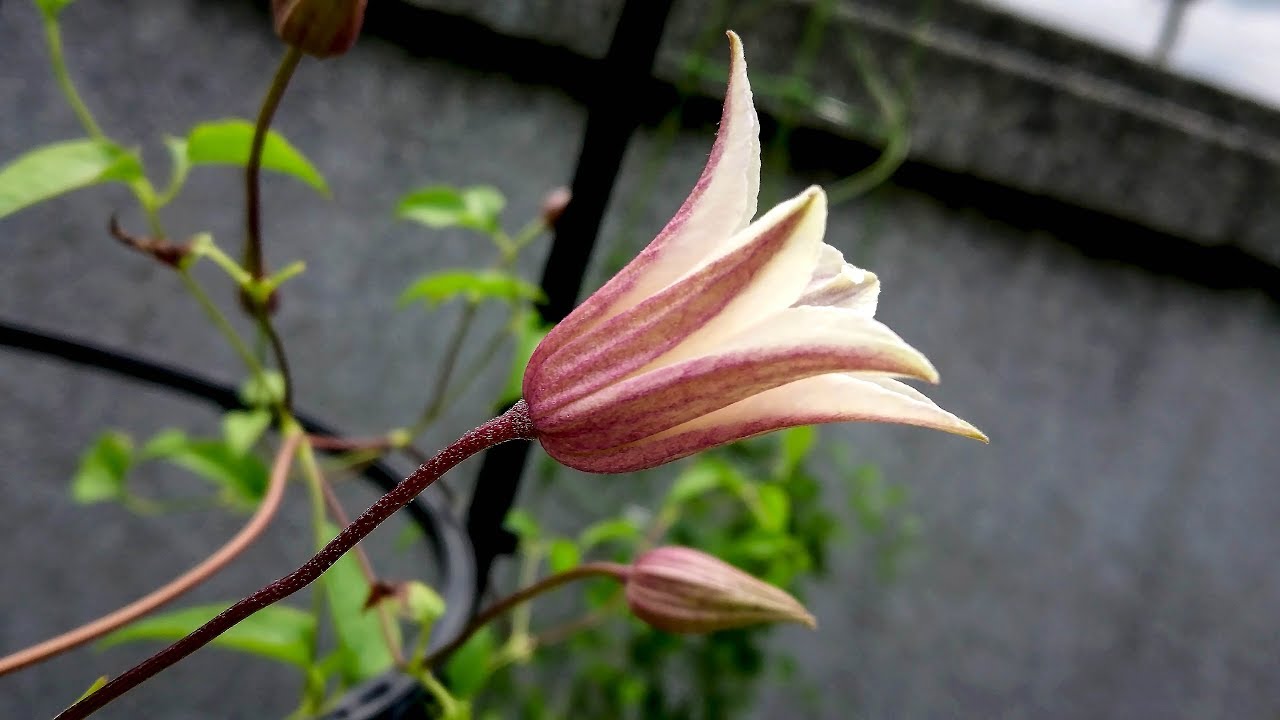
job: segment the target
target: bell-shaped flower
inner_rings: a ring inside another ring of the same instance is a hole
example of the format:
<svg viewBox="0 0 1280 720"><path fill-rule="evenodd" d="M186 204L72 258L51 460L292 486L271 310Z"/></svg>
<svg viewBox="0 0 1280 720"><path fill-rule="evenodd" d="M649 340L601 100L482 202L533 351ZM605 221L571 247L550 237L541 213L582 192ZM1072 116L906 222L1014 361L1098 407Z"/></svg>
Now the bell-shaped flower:
<svg viewBox="0 0 1280 720"><path fill-rule="evenodd" d="M626 472L660 465L707 448L788 426L845 421L874 421L913 424L986 440L981 432L894 377L937 381L937 373L927 359L874 317L879 287L877 276L846 263L838 250L823 243L827 203L822 189L813 186L755 219L760 167L759 129L739 38L731 32L731 72L719 130L707 164L692 193L658 236L629 264L552 330L536 348L523 377L523 394L539 440L550 456L570 467L593 472Z"/></svg>

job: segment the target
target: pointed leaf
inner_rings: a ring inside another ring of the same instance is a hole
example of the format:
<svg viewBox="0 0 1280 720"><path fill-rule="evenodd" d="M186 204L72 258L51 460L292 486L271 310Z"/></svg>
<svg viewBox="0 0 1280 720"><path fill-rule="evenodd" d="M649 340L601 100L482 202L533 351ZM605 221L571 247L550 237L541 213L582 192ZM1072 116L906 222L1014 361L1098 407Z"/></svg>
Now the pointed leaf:
<svg viewBox="0 0 1280 720"><path fill-rule="evenodd" d="M222 429L225 442L234 452L242 455L250 451L256 444L271 423L272 417L268 411L259 409L246 411L230 411L224 414L222 420Z"/></svg>
<svg viewBox="0 0 1280 720"><path fill-rule="evenodd" d="M508 302L541 300L543 296L541 289L534 285L510 274L492 270L448 270L425 275L408 287L399 297L399 304L403 306L418 300L425 302L430 307L461 297L472 303L492 299Z"/></svg>
<svg viewBox="0 0 1280 720"><path fill-rule="evenodd" d="M551 573L560 573L579 565L581 561L581 552L574 542L566 539L560 538L551 542L548 551L548 566Z"/></svg>
<svg viewBox="0 0 1280 720"><path fill-rule="evenodd" d="M668 492L666 502L670 505L681 505L701 496L729 485L729 474L724 463L712 457L703 457L680 473Z"/></svg>
<svg viewBox="0 0 1280 720"><path fill-rule="evenodd" d="M321 578L330 610L330 614L342 657L340 671L346 683L352 684L377 676L393 666L394 660L387 646L376 610L366 610L366 603L370 593L370 586L362 573L354 553L346 553ZM338 533L338 527L328 525L325 532L331 537Z"/></svg>
<svg viewBox="0 0 1280 720"><path fill-rule="evenodd" d="M188 143L186 139L172 136L166 136L163 141L170 156L171 164L170 178L168 186L159 200L161 205L165 204L173 199L185 183L191 166L188 151Z"/></svg>
<svg viewBox="0 0 1280 720"><path fill-rule="evenodd" d="M541 535L540 525L532 515L523 509L517 508L510 511L505 519L504 526L518 537L521 545L525 546L537 542Z"/></svg>
<svg viewBox="0 0 1280 720"><path fill-rule="evenodd" d="M772 532L782 532L786 527L790 519L790 499L782 488L776 485L760 485L755 488L758 502L757 514L761 527Z"/></svg>
<svg viewBox="0 0 1280 720"><path fill-rule="evenodd" d="M305 668L310 664L311 647L316 627L315 619L310 613L284 605L273 605L258 611L213 640L211 644L226 649L252 654ZM105 648L125 643L145 640L172 641L182 638L202 625L227 607L222 604L206 605L153 615L107 635L97 646Z"/></svg>
<svg viewBox="0 0 1280 720"><path fill-rule="evenodd" d="M193 165L234 165L243 167L248 163L254 130L253 123L238 119L229 119L198 124L187 135L187 159ZM262 168L293 176L326 195L329 191L325 179L306 157L276 131L269 131L263 147Z"/></svg>
<svg viewBox="0 0 1280 720"><path fill-rule="evenodd" d="M109 431L101 434L83 455L72 483L72 497L77 503L88 504L124 498L127 474L133 462L133 442L129 436L121 432Z"/></svg>
<svg viewBox="0 0 1280 720"><path fill-rule="evenodd" d="M505 205L505 198L499 190L490 186L475 186L463 188L439 185L426 187L410 192L402 198L397 208L397 217L417 222L435 229L462 227L490 234L498 232L500 214Z"/></svg>
<svg viewBox="0 0 1280 720"><path fill-rule="evenodd" d="M531 357L539 344L551 330L551 326L546 324L538 313L526 307L524 312L515 320L513 327L516 343L513 356L511 369L501 399L502 403L513 403L521 397L524 374Z"/></svg>
<svg viewBox="0 0 1280 720"><path fill-rule="evenodd" d="M190 438L180 431L174 430L161 433L151 439L142 450L142 456L147 459L162 459L184 468L213 483L221 489L225 498L234 503L250 507L258 503L265 492L268 476L268 469L260 459L253 455L239 452L226 442L219 440L202 440Z"/></svg>
<svg viewBox="0 0 1280 720"><path fill-rule="evenodd" d="M784 430L779 433L781 440L781 450L778 464L777 475L788 476L804 461L805 457L816 443L817 431L813 426L799 426Z"/></svg>
<svg viewBox="0 0 1280 720"><path fill-rule="evenodd" d="M579 536L579 543L583 550L586 551L608 542L622 542L631 543L641 538L641 530L638 524L627 518L613 518L596 522L581 532Z"/></svg>
<svg viewBox="0 0 1280 720"><path fill-rule="evenodd" d="M497 650L497 640L491 625L486 625L478 631L460 648L454 653L445 666L444 673L448 686L455 696L462 700L471 696L482 687L490 672L493 657Z"/></svg>
<svg viewBox="0 0 1280 720"><path fill-rule="evenodd" d="M0 217L6 216L26 207L74 190L105 182L130 182L143 178L142 167L136 155L110 142L90 139L80 139L46 145L28 152L0 168Z"/></svg>
<svg viewBox="0 0 1280 720"><path fill-rule="evenodd" d="M36 0L36 5L43 16L48 20L56 20L65 7L72 3L75 0Z"/></svg>

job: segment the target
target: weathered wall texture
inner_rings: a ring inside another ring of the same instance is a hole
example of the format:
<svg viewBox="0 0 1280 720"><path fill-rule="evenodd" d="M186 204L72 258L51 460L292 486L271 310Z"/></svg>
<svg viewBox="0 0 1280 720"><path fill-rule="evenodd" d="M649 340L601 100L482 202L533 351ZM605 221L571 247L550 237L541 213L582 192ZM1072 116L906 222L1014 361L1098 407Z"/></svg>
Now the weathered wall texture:
<svg viewBox="0 0 1280 720"><path fill-rule="evenodd" d="M880 584L862 548L838 547L831 579L809 593L822 635L787 629L777 635L824 695L823 717L1273 717L1280 712L1280 628L1273 610L1280 605L1280 443L1280 321L1274 301L1259 289L1220 290L1097 256L1099 225L1063 223L1061 213L1014 221L944 191L959 185L906 182L832 210L828 239L883 278L882 318L933 358L945 381L930 394L992 435L991 447L909 428L846 426L822 431L910 488L925 530L921 548L893 585ZM498 72L472 70L366 38L348 59L305 66L281 113L280 127L326 171L335 192L330 203L283 179L267 183L269 253L276 263L306 256L309 271L289 286L279 325L294 354L304 407L359 433L410 417L439 354L432 323L392 307L398 291L426 267L483 263L485 250L467 236L431 236L389 218L399 193L429 181L495 183L508 193L513 224L534 212L545 188L568 181L584 118L578 101L547 84L518 84ZM1125 217L1171 243L1226 243L1252 258L1276 258L1274 240L1245 222L1229 234L1232 203L1198 184L1247 192L1235 169L1242 164L1275 187L1275 116L1174 79L1153 83L1178 112L1095 114L1060 87L1034 90L1036 73L1009 81L1004 95L983 95L1000 80L969 66L926 60L917 88L924 106L916 160ZM0 493L7 511L1 528L0 651L17 648L128 600L199 559L236 526L226 517L153 519L71 505L65 489L78 453L103 424L142 435L173 423L210 427L212 414L152 391L7 352L0 354ZM128 1L78 4L66 16L70 58L85 94L110 129L129 128L141 143L209 116L248 115L277 51L260 13L238 3ZM114 190L76 195L0 222L0 315L133 349L226 378L234 360L168 274L116 248L103 232L106 216L128 198ZM285 715L299 680L286 671L214 652L202 652L103 717L252 718ZM36 13L24 2L0 3L0 158L78 132L47 75ZM79 652L0 681L0 717L47 717L100 674L118 672L140 655L137 647ZM305 552L305 511L298 496L259 547L193 597L206 601L229 599L291 567ZM230 247L239 233L238 182L234 172L203 171L167 221L181 231L210 229ZM693 183L711 140L709 128L690 128L678 137L653 197L639 206L637 234L658 229ZM645 130L630 152L603 238L613 240L649 164L655 133ZM1052 59L1131 87L1120 61L1061 39L1045 45ZM776 72L787 59L781 21L741 28L753 68ZM1239 129L1236 144L1163 121L1185 111ZM583 478L595 502L643 499L656 489ZM754 717L788 717L798 687L768 686ZM606 40L557 26L549 41L597 55ZM472 409L456 411L424 445L438 444L480 418ZM1016 134L1027 103L1052 109L1038 133ZM537 36L516 9L499 21L477 15L503 32ZM958 34L1004 25L965 25L964 5L940 4ZM1078 148L1072 173L1026 159L1063 152ZM672 24L673 42L685 37L696 3L681 3ZM613 14L606 3L584 3L581 22L606 23ZM785 178L788 191L832 176L817 168ZM1143 141L1142 157L1099 151ZM555 521L570 528L592 518L563 512ZM1276 206L1254 203L1258 227ZM1015 39L1057 37L1026 28ZM1145 170L1142 159L1175 158Z"/></svg>

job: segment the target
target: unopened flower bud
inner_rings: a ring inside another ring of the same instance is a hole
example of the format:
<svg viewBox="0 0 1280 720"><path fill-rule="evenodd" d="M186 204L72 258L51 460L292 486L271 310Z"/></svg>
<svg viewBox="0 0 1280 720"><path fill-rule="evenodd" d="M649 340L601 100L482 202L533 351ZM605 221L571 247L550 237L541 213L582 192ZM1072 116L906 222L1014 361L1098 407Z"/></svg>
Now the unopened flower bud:
<svg viewBox="0 0 1280 720"><path fill-rule="evenodd" d="M815 618L791 595L703 552L685 547L661 547L643 554L632 565L626 581L626 598L633 615L659 629L678 634L700 634L769 622L798 622L815 629Z"/></svg>
<svg viewBox="0 0 1280 720"><path fill-rule="evenodd" d="M568 205L572 197L571 191L567 187L560 186L549 192L543 201L541 211L542 222L549 228L554 228Z"/></svg>
<svg viewBox="0 0 1280 720"><path fill-rule="evenodd" d="M272 0L275 32L284 42L316 57L324 58L343 54L353 46L360 32L364 18L367 0Z"/></svg>

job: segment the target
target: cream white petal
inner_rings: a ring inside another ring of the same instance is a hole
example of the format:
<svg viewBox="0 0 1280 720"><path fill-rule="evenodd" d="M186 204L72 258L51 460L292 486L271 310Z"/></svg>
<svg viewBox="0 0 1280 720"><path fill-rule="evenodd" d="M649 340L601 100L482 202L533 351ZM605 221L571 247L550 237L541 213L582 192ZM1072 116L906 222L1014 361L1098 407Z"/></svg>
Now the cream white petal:
<svg viewBox="0 0 1280 720"><path fill-rule="evenodd" d="M755 237L755 226L767 226L773 223L775 217L793 214L798 205L805 205L800 221L793 231L793 240L726 305L722 311L674 348L651 363L650 368L668 365L714 352L722 343L759 323L761 318L767 318L790 307L803 293L819 260L826 225L827 209L825 191L813 185L795 197L776 206L750 226L739 233L710 262L723 255L731 255Z"/></svg>
<svg viewBox="0 0 1280 720"><path fill-rule="evenodd" d="M840 372L854 372L936 379L936 373L926 358L878 321L835 308L800 307L786 310L726 343L713 353L639 374L562 405L539 412L534 418L543 437L552 437L564 449L579 451L598 450L631 442L661 432L751 396L807 377Z"/></svg>
<svg viewBox="0 0 1280 720"><path fill-rule="evenodd" d="M876 310L880 286L876 275L846 262L841 252L832 246L823 244L818 264L800 298L795 301L794 306L830 306L843 308L868 317L873 317Z"/></svg>
<svg viewBox="0 0 1280 720"><path fill-rule="evenodd" d="M738 231L747 226L756 212L760 169L759 122L754 108L741 41L736 34L730 32L731 58L730 76L719 130L707 163L692 192L678 211L652 242L631 262L562 321L544 340L533 356L534 363L613 317L635 306L668 286L712 255Z"/></svg>
<svg viewBox="0 0 1280 720"><path fill-rule="evenodd" d="M986 436L970 423L941 408L921 392L902 382L884 377L838 373L805 378L764 392L654 436L653 441L673 438L687 433L734 428L753 434L801 424L864 421L901 423L939 430L986 441Z"/></svg>
<svg viewBox="0 0 1280 720"><path fill-rule="evenodd" d="M753 396L665 431L622 446L599 452L577 452L543 440L543 445L551 455L564 465L588 472L609 473L629 472L670 462L709 448L780 429L810 424L863 421L901 423L949 432L987 442L986 436L971 424L940 408L924 395L904 384L887 378L829 374L802 379Z"/></svg>
<svg viewBox="0 0 1280 720"><path fill-rule="evenodd" d="M737 235L733 252L722 253L655 295L545 353L541 344L526 372L523 385L525 398L537 420L561 407L645 371L645 367L662 365L654 360L683 346L701 352L735 330L734 326L756 321L776 304L784 307L791 291L797 294L811 271L821 236L823 211L820 191L813 191L777 207ZM733 321L730 325L724 321L726 313ZM696 336L704 341L687 343Z"/></svg>

